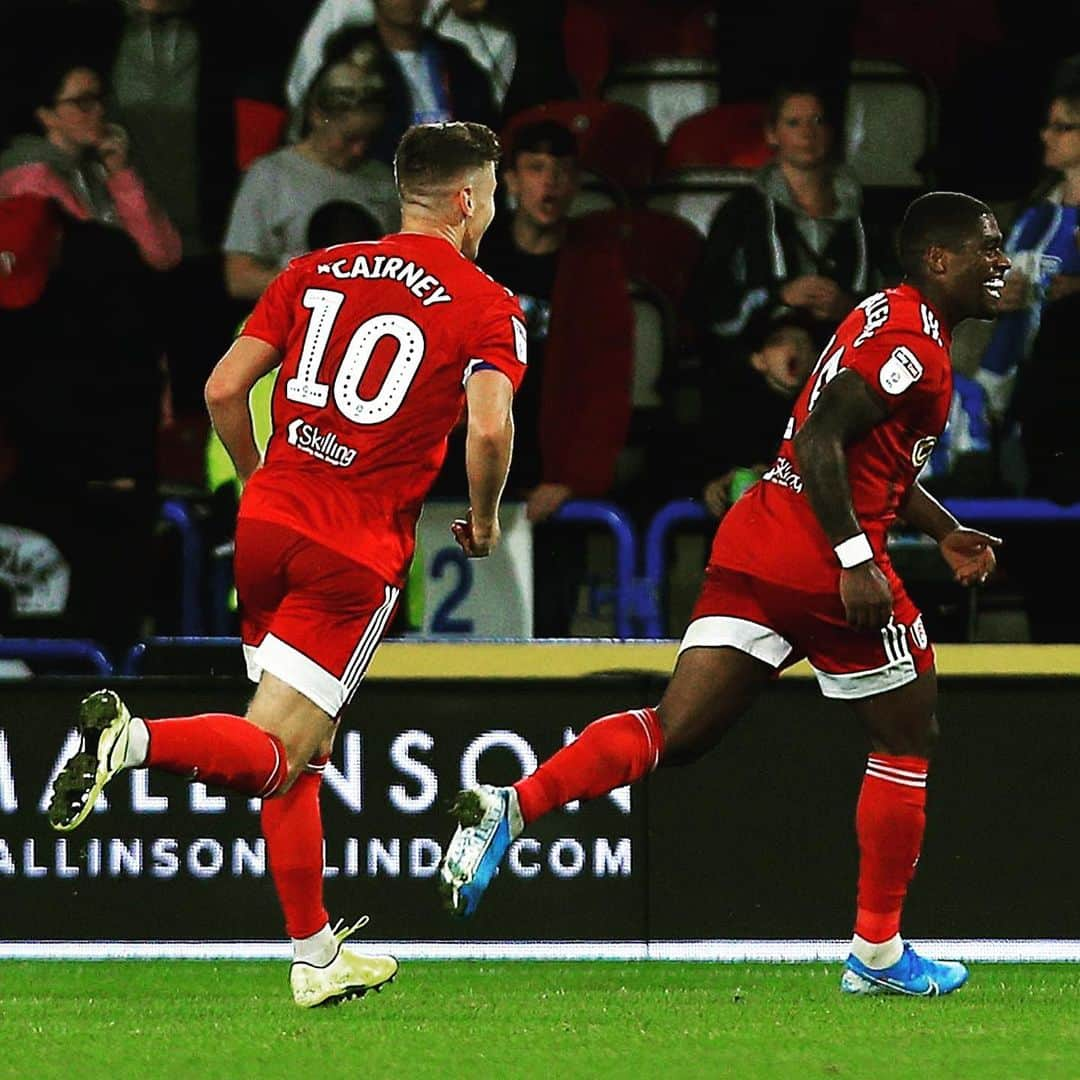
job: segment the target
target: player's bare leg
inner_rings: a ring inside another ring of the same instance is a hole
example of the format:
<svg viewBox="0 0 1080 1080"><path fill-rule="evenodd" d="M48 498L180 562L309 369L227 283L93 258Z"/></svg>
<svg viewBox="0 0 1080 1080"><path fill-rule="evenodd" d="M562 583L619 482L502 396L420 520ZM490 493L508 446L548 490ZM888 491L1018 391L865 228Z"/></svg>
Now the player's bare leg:
<svg viewBox="0 0 1080 1080"><path fill-rule="evenodd" d="M146 720L132 715L116 693L105 689L88 696L80 706L79 723L83 742L57 778L49 816L54 828L69 832L85 819L104 787L120 771L147 765L262 798L262 822L271 870L296 954L290 975L295 1001L305 1007L341 1001L381 987L395 976L398 965L394 957L364 957L341 945L366 919L349 928L331 927L323 903L323 839L319 806L321 776L333 742L335 722L297 690L265 671L245 718L229 714Z"/></svg>
<svg viewBox="0 0 1080 1080"><path fill-rule="evenodd" d="M691 647L680 655L672 678L656 710L663 735L664 746L659 765L664 766L684 765L696 760L715 746L774 678L774 668L733 647Z"/></svg>
<svg viewBox="0 0 1080 1080"><path fill-rule="evenodd" d="M935 712L937 699L936 672L931 668L900 688L854 702L855 711L869 734L872 747L855 816L860 855L856 925L842 988L851 993L902 993L929 997L958 988L968 976L961 964L936 963L918 956L900 938L900 922L904 901L920 853L925 825L926 782L930 757L938 732Z"/></svg>
<svg viewBox="0 0 1080 1080"><path fill-rule="evenodd" d="M293 946L290 980L295 1002L305 1008L326 1005L361 996L371 989L378 991L395 977L399 965L393 956L364 956L341 943L367 921L365 916L351 927L331 926L323 899L323 835L319 798L323 772L336 735L336 721L293 687L264 670L247 715L250 722L274 735L286 750L288 765L286 778L275 795L262 801L261 820L271 872Z"/></svg>
<svg viewBox="0 0 1080 1080"><path fill-rule="evenodd" d="M742 652L728 647L697 647L683 651L660 705L606 716L587 726L573 743L557 752L530 775L508 789L483 786L460 793L452 811L459 823L440 868L440 890L449 909L460 916L472 915L508 847L528 823L573 800L596 798L645 776L660 764L683 765L695 760L718 742L772 679L774 669Z"/></svg>

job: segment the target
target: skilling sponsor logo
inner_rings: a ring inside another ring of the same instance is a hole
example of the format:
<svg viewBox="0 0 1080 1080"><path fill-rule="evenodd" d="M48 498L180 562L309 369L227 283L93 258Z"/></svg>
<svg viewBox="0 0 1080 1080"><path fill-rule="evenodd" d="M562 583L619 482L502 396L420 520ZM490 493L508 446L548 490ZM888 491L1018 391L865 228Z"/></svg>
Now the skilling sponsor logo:
<svg viewBox="0 0 1080 1080"><path fill-rule="evenodd" d="M341 444L333 432L322 433L317 426L308 423L301 418L296 418L287 425L288 443L318 459L339 467L348 467L355 460L357 451L353 448Z"/></svg>

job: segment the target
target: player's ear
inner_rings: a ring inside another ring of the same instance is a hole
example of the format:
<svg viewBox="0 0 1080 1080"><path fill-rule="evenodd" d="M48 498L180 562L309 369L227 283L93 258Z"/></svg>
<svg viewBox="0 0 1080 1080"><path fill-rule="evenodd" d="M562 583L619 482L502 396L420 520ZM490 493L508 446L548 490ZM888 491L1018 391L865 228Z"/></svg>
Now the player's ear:
<svg viewBox="0 0 1080 1080"><path fill-rule="evenodd" d="M930 272L936 275L942 275L947 271L949 255L947 249L940 245L935 244L928 247L925 254L925 261Z"/></svg>
<svg viewBox="0 0 1080 1080"><path fill-rule="evenodd" d="M460 194L461 209L466 217L472 217L475 211L475 202L474 191L471 184L462 188Z"/></svg>

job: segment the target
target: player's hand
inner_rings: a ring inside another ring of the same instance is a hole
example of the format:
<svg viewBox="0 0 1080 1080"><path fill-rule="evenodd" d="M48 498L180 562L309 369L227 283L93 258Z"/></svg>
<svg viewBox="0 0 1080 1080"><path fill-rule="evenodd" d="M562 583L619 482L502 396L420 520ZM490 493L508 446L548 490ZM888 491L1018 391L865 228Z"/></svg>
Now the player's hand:
<svg viewBox="0 0 1080 1080"><path fill-rule="evenodd" d="M108 175L112 176L126 168L128 163L129 141L126 131L117 124L107 124L105 128L105 134L97 144L96 151Z"/></svg>
<svg viewBox="0 0 1080 1080"><path fill-rule="evenodd" d="M557 483L541 483L528 494L526 505L526 516L528 521L535 524L549 519L574 493L568 485Z"/></svg>
<svg viewBox="0 0 1080 1080"><path fill-rule="evenodd" d="M956 581L965 586L985 583L996 571L996 557L993 549L1003 543L1001 539L974 529L959 527L946 535L939 543L942 555L953 572Z"/></svg>
<svg viewBox="0 0 1080 1080"><path fill-rule="evenodd" d="M709 482L703 487L702 498L709 513L718 520L723 518L730 506L729 493L733 470Z"/></svg>
<svg viewBox="0 0 1080 1080"><path fill-rule="evenodd" d="M872 560L850 569L842 569L840 576L840 593L848 623L857 629L866 630L875 630L886 626L892 616L893 598L890 586L885 576Z"/></svg>
<svg viewBox="0 0 1080 1080"><path fill-rule="evenodd" d="M451 524L451 531L455 540L469 558L480 558L488 556L498 544L501 534L501 530L497 517L489 523L480 522L474 519L470 508L465 519L455 519Z"/></svg>

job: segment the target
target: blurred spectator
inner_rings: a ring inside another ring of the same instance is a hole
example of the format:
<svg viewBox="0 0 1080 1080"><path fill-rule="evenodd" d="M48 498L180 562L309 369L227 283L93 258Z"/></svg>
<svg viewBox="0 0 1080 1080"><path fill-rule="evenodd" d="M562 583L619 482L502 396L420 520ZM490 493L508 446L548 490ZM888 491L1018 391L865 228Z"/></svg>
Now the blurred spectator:
<svg viewBox="0 0 1080 1080"><path fill-rule="evenodd" d="M977 377L988 392L992 414L1003 423L1003 475L1012 492L1049 495L1056 482L1050 472L1065 476L1064 459L1054 455L1067 449L1075 457L1075 414L1067 415L1070 408L1080 408L1080 401L1069 397L1069 373L1075 366L1075 343L1080 337L1080 251L1077 246L1080 217L1080 79L1071 86L1062 85L1051 102L1041 131L1045 164L1052 176L1021 209L1005 245L1014 265L1007 275L996 327L981 360Z"/></svg>
<svg viewBox="0 0 1080 1080"><path fill-rule="evenodd" d="M491 99L501 109L513 76L517 52L515 37L498 19L490 17L488 0L432 0L423 13L424 26L462 47L489 79ZM376 0L321 0L305 31L288 75L287 96L293 108L299 108L315 74L322 63L325 44L330 37L348 25L371 25L376 17Z"/></svg>
<svg viewBox="0 0 1080 1080"><path fill-rule="evenodd" d="M937 186L945 189L975 192L992 203L1015 200L1017 192L1030 190L1038 180L1040 151L1038 132L1057 71L1069 55L1076 52L1080 38L1080 6L1048 0L999 0L992 4L972 3L969 16L959 31L964 43L953 78L941 90L938 148L933 170ZM987 87L999 82L1007 89L1009 108L987 109ZM937 8L934 4L935 33L920 35L931 42L936 36ZM952 33L946 29L945 56L953 51L948 40ZM949 6L965 7L961 0L949 0ZM909 7L904 16L912 19Z"/></svg>
<svg viewBox="0 0 1080 1080"><path fill-rule="evenodd" d="M379 222L380 235L397 230L399 223L398 199L391 169L385 164L366 155L385 118L385 87L377 76L343 60L326 64L309 91L302 139L298 144L282 148L256 161L245 175L238 191L224 242L226 283L232 298L254 301L290 259L308 250L307 237L311 216L322 204L337 200L361 205Z"/></svg>
<svg viewBox="0 0 1080 1080"><path fill-rule="evenodd" d="M856 177L832 157L833 135L820 94L812 88L791 86L776 90L766 120L766 138L776 153L776 160L760 170L753 184L738 190L719 209L710 230L689 305L708 350L728 351L744 331L755 312L782 305L803 311L813 319L816 343L821 346L845 314L868 293L877 276L871 264L867 234L860 215L862 193Z"/></svg>
<svg viewBox="0 0 1080 1080"><path fill-rule="evenodd" d="M832 0L824 4L809 4L795 0L757 0L749 4L716 4L714 33L723 102L767 101L779 84L813 85L824 100L827 114L840 126L853 53L852 38L858 0Z"/></svg>
<svg viewBox="0 0 1080 1080"><path fill-rule="evenodd" d="M224 287L221 241L238 179L238 125L243 103L251 99L278 103L290 41L280 2L260 5L258 45L252 48L251 6L238 0L111 0L107 5L98 0L100 33L108 58L108 83L118 116L131 133L133 155L154 194L169 212L183 238L183 259L161 285L160 324L168 363L175 420L163 433L161 445L163 480L190 488L199 485L202 449L208 424L202 395L206 377L228 342L239 313Z"/></svg>
<svg viewBox="0 0 1080 1080"><path fill-rule="evenodd" d="M763 474L774 459L795 399L809 375L817 354L812 335L813 328L807 315L792 308L779 308L769 312L759 312L742 338L741 355L733 364L710 365L704 373L700 447L698 451L700 494L710 514L720 519L743 490Z"/></svg>
<svg viewBox="0 0 1080 1080"><path fill-rule="evenodd" d="M113 0L113 11L102 22L110 57L109 86L116 114L131 134L134 155L148 184L181 232L186 259L217 253L236 183L237 98L278 99L287 46L275 32L277 19L272 12L261 12L259 49L236 48L249 28L247 6L231 0Z"/></svg>
<svg viewBox="0 0 1080 1080"><path fill-rule="evenodd" d="M385 78L388 104L386 121L371 155L390 164L399 139L410 124L454 120L476 121L496 127L497 114L486 75L461 46L425 28L424 20L428 0L374 0L375 22L370 26L346 26L326 40L322 61L349 60L366 70L374 68Z"/></svg>
<svg viewBox="0 0 1080 1080"><path fill-rule="evenodd" d="M988 400L985 390L977 381L954 369L952 401L947 425L919 476L920 483L937 495L975 496L993 494L997 485L997 470L994 458Z"/></svg>
<svg viewBox="0 0 1080 1080"><path fill-rule="evenodd" d="M519 127L504 165L503 180L514 210L497 216L481 247L478 262L487 273L518 296L527 320L529 374L515 398L515 448L507 485L507 498L524 499L533 529L535 634L542 637L567 636L585 569L585 538L570 526L544 524L571 497L599 498L608 495L629 425L632 354L632 318L625 269L616 237L597 237L586 222L571 221L567 214L578 189L577 141L567 128L550 120ZM464 494L447 486L461 476L462 440L454 438L437 494Z"/></svg>
<svg viewBox="0 0 1080 1080"><path fill-rule="evenodd" d="M97 638L117 647L130 644L150 607L149 566L155 508L155 444L161 381L161 343L154 316L153 278L133 240L117 227L71 216L56 201L22 195L0 201L0 249L9 252L1 261L10 272L0 275L0 334L10 355L24 360L9 366L0 401L0 424L8 433L6 464L0 477L4 525L47 536L70 568L71 596L53 632Z"/></svg>
<svg viewBox="0 0 1080 1080"><path fill-rule="evenodd" d="M31 194L53 199L71 216L82 221L93 221L124 230L135 242L146 265L162 271L178 264L181 253L180 236L163 211L150 198L140 178L128 162L128 136L120 126L106 122L101 76L82 60L63 56L41 65L31 92L33 115L45 134L17 135L0 156L0 196Z"/></svg>

